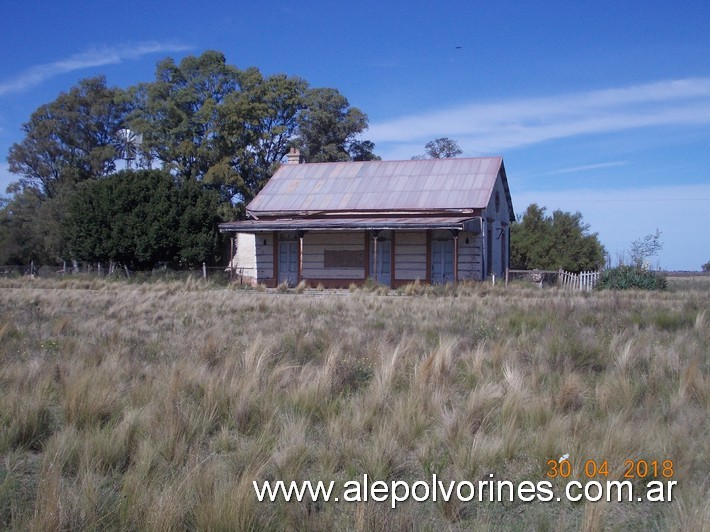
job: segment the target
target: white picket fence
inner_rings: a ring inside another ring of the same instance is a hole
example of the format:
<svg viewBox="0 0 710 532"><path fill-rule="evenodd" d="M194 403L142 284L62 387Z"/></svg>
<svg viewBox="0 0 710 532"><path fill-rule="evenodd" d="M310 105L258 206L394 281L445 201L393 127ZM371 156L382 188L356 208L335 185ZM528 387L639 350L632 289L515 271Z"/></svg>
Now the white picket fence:
<svg viewBox="0 0 710 532"><path fill-rule="evenodd" d="M558 276L558 283L560 287L569 289L589 291L595 287L598 281L600 273L599 271L583 271L577 274L571 273L560 269Z"/></svg>

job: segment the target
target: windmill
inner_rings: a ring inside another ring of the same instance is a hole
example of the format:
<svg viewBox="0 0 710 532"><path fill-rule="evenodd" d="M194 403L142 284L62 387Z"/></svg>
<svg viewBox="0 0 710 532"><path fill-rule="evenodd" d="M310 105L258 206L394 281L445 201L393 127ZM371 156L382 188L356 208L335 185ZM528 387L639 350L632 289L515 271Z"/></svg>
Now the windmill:
<svg viewBox="0 0 710 532"><path fill-rule="evenodd" d="M121 128L116 133L114 143L118 156L126 161L127 170L131 168L131 161L135 159L139 148L142 142L142 135L134 132L126 128Z"/></svg>

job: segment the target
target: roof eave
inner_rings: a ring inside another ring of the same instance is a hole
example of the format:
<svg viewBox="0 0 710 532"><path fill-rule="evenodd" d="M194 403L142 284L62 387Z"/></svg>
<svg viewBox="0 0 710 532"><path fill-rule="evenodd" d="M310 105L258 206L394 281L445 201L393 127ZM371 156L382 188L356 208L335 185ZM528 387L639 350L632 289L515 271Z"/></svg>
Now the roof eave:
<svg viewBox="0 0 710 532"><path fill-rule="evenodd" d="M452 208L450 209L417 209L395 210L391 209L371 210L327 211L320 210L314 211L247 211L247 215L257 220L268 218L293 218L357 216L361 217L374 216L418 216L427 215L431 216L442 215L460 215L475 214L480 212L481 208Z"/></svg>

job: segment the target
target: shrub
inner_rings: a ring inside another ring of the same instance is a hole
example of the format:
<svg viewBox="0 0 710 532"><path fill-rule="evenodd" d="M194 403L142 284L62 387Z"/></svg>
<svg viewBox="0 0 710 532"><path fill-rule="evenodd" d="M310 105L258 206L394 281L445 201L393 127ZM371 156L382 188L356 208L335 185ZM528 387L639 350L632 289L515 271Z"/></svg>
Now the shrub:
<svg viewBox="0 0 710 532"><path fill-rule="evenodd" d="M277 286L277 290L282 293L284 293L288 292L289 286L287 281L283 281Z"/></svg>
<svg viewBox="0 0 710 532"><path fill-rule="evenodd" d="M426 287L418 278L414 282L398 287L397 292L398 294L402 294L410 296L420 295L426 292Z"/></svg>
<svg viewBox="0 0 710 532"><path fill-rule="evenodd" d="M304 293L303 292L308 288L308 284L305 280L301 280L295 288L295 292L298 294Z"/></svg>
<svg viewBox="0 0 710 532"><path fill-rule="evenodd" d="M618 266L618 267L607 269L601 273L597 286L598 289L629 289L633 288L651 290L661 290L667 288L667 281L665 276L659 273L645 270L632 266Z"/></svg>

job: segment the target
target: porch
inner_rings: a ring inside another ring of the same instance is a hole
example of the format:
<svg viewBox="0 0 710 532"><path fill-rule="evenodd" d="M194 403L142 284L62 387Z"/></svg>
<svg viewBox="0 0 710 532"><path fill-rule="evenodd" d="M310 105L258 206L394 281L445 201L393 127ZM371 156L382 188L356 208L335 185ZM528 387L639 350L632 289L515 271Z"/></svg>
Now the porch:
<svg viewBox="0 0 710 532"><path fill-rule="evenodd" d="M427 228L409 227L390 228L381 223L381 228L355 229L327 227L291 228L273 228L264 223L256 230L252 221L251 232L233 232L231 270L248 283L274 287L284 282L294 286L303 281L314 287L319 285L329 288L345 288L353 284L360 285L369 279L381 284L395 288L418 280L433 284L482 279L485 271L480 224L477 219L453 220L428 224L440 226ZM439 227L447 224L455 227Z"/></svg>

